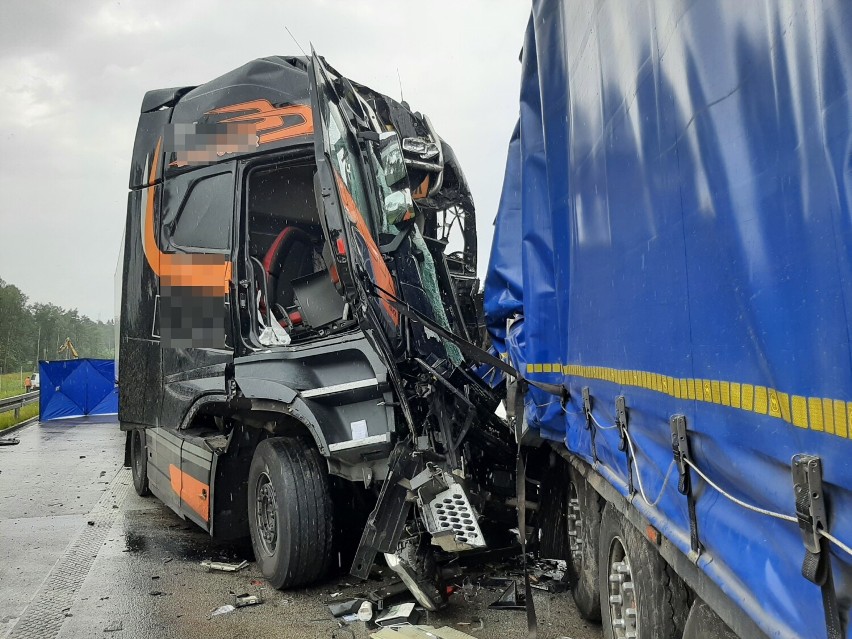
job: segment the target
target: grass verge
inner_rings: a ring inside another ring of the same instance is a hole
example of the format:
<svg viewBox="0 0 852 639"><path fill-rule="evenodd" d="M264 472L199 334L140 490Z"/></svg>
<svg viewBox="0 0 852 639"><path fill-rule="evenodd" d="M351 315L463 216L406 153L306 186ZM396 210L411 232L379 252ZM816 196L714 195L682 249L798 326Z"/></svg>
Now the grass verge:
<svg viewBox="0 0 852 639"><path fill-rule="evenodd" d="M0 376L0 399L12 396L23 394L25 391L20 372L13 372L1 375ZM24 379L27 375L25 370L24 375Z"/></svg>
<svg viewBox="0 0 852 639"><path fill-rule="evenodd" d="M24 406L21 410L19 418L15 420L14 411L12 410L0 414L0 432L19 423L38 415L39 411L39 407L38 402Z"/></svg>

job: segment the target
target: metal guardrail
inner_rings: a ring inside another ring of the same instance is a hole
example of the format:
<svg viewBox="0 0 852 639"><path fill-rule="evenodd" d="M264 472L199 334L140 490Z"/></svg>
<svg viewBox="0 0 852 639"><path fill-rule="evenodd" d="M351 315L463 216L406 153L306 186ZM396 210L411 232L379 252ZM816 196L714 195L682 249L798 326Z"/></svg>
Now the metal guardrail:
<svg viewBox="0 0 852 639"><path fill-rule="evenodd" d="M10 410L14 410L15 418L20 418L20 411L23 406L39 401L40 391L34 391L29 393L3 399L0 399L0 413L8 412Z"/></svg>

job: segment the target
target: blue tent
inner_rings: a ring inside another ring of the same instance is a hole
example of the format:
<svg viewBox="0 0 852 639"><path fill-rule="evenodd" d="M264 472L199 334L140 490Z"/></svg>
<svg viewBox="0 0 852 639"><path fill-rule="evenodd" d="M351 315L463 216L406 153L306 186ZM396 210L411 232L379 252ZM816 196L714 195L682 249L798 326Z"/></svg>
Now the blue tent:
<svg viewBox="0 0 852 639"><path fill-rule="evenodd" d="M53 419L91 415L114 414L118 413L118 396L115 378L115 364L113 360L90 359L77 359L60 361L39 361L40 385L40 421L47 421Z"/></svg>

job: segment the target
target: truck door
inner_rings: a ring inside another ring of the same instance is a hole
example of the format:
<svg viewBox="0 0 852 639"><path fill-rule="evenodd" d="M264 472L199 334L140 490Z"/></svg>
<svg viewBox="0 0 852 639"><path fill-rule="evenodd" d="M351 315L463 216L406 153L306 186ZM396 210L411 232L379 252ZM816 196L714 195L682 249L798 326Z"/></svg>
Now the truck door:
<svg viewBox="0 0 852 639"><path fill-rule="evenodd" d="M164 183L160 229L163 259L170 259L178 267L172 275L160 274L160 323L162 354L162 399L160 425L178 429L192 403L204 394L225 393L224 368L233 356L231 305L231 254L234 213L234 171L232 163L201 168L167 178Z"/></svg>
<svg viewBox="0 0 852 639"><path fill-rule="evenodd" d="M233 358L231 303L231 253L234 226L235 176L233 163L199 168L164 179L159 228L161 256L159 324L161 339L161 387L160 428L154 436L159 440L149 461L149 475L159 477L158 495L176 510L206 527L212 454L199 454L199 446L187 443L194 435L186 418L193 404L204 395L225 393L225 367Z"/></svg>

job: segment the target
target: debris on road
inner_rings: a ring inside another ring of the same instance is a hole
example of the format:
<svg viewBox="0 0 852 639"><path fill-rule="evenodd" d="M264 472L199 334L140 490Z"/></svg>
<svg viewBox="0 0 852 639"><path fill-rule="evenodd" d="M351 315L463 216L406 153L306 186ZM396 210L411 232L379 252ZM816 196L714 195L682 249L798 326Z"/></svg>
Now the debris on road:
<svg viewBox="0 0 852 639"><path fill-rule="evenodd" d="M200 565L211 571L233 572L237 572L245 568L249 565L249 561L245 560L238 564L205 560ZM167 561L171 561L170 557Z"/></svg>
<svg viewBox="0 0 852 639"><path fill-rule="evenodd" d="M518 592L517 583L513 580L510 585L506 588L498 599L488 606L491 609L514 610L526 610L526 606L525 595Z"/></svg>
<svg viewBox="0 0 852 639"><path fill-rule="evenodd" d="M372 603L367 601L363 601L360 606L357 613L357 619L364 622L367 622L372 620L374 613L373 607Z"/></svg>
<svg viewBox="0 0 852 639"><path fill-rule="evenodd" d="M419 611L416 610L414 601L391 606L383 615L374 619L377 625L385 627L401 625L411 625L415 623L419 617Z"/></svg>
<svg viewBox="0 0 852 639"><path fill-rule="evenodd" d="M236 610L235 606L230 604L226 604L221 606L213 611L210 616L210 618L221 615L228 614Z"/></svg>
<svg viewBox="0 0 852 639"><path fill-rule="evenodd" d="M123 622L119 621L112 622L103 629L103 632L115 632L123 630Z"/></svg>
<svg viewBox="0 0 852 639"><path fill-rule="evenodd" d="M0 446L9 446L18 445L21 441L17 438L0 438Z"/></svg>
<svg viewBox="0 0 852 639"><path fill-rule="evenodd" d="M247 593L237 595L233 590L229 593L232 598L233 604L236 608L240 608L248 606L258 605L264 603L263 588L260 588L257 594L252 595Z"/></svg>
<svg viewBox="0 0 852 639"><path fill-rule="evenodd" d="M470 639L474 636L465 633L453 628L445 626L437 629L431 626L404 626L395 629L387 628L383 628L377 632L370 635L371 639Z"/></svg>
<svg viewBox="0 0 852 639"><path fill-rule="evenodd" d="M328 604L328 607L333 617L342 617L357 613L364 603L370 603L364 598L355 598L347 600L341 601Z"/></svg>
<svg viewBox="0 0 852 639"><path fill-rule="evenodd" d="M476 618L468 622L457 622L456 625L463 626L470 626L472 630L476 630L476 631L484 629L485 626L483 618Z"/></svg>
<svg viewBox="0 0 852 639"><path fill-rule="evenodd" d="M375 590L371 591L367 594L367 598L374 604L377 610L381 611L393 600L405 594L406 596L409 592L408 587L400 580L396 580Z"/></svg>

